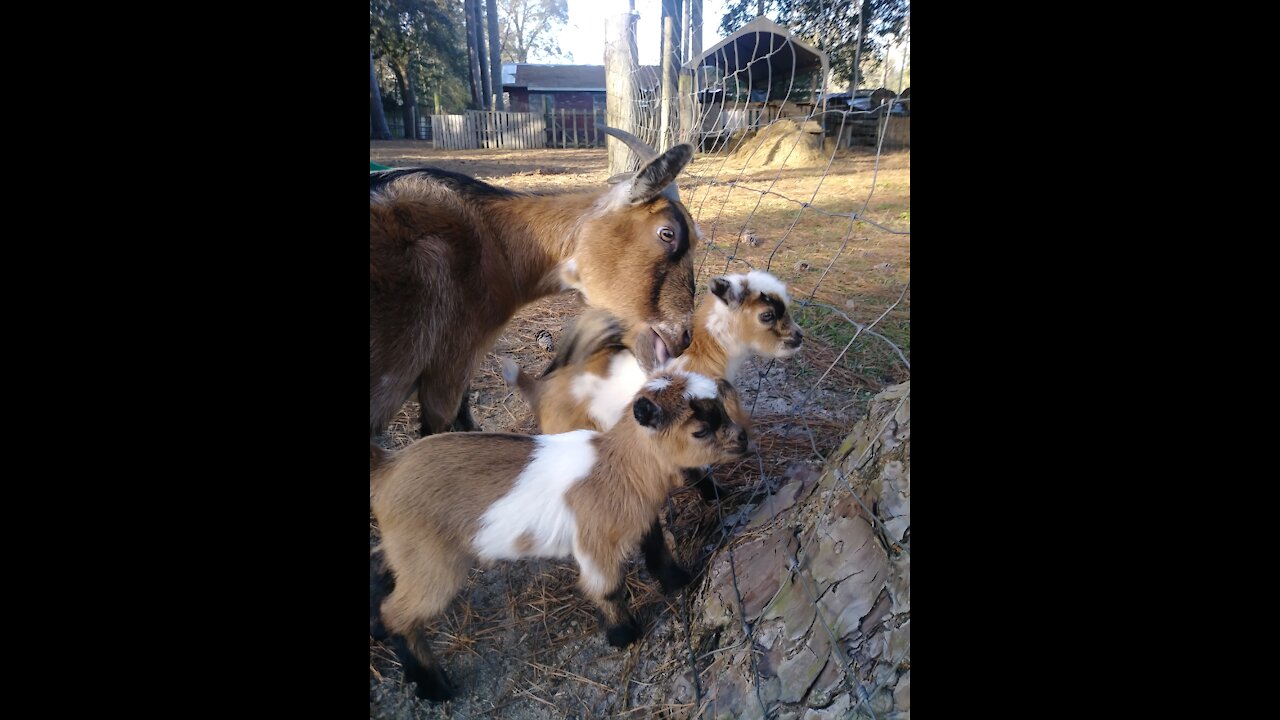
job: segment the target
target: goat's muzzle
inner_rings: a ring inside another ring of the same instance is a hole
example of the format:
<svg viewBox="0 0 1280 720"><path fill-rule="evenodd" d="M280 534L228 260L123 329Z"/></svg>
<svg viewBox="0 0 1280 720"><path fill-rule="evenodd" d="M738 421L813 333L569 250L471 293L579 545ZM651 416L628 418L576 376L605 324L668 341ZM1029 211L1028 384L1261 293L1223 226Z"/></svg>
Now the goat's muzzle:
<svg viewBox="0 0 1280 720"><path fill-rule="evenodd" d="M680 356L688 347L691 341L691 334L690 325L687 323L679 326L657 325L652 327L654 354L660 366L670 359Z"/></svg>

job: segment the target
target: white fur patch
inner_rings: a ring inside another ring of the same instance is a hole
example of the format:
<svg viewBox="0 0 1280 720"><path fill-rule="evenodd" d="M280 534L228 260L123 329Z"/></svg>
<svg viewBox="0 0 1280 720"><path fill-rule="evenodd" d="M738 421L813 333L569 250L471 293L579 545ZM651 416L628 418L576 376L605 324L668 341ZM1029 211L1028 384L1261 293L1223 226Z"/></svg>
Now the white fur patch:
<svg viewBox="0 0 1280 720"><path fill-rule="evenodd" d="M758 291L773 295L779 299L785 304L789 305L790 301L785 285L773 275L764 271L754 270L742 276L745 281L748 292Z"/></svg>
<svg viewBox="0 0 1280 720"><path fill-rule="evenodd" d="M509 492L491 505L480 519L480 527L472 541L477 556L483 560L514 559L522 557L566 557L572 554L577 527L575 518L565 501L565 493L576 483L588 475L596 459L596 451L591 441L598 433L588 430L576 430L567 433L534 436L535 449L528 464L519 476ZM523 554L516 546L517 540L526 533L533 543L532 549Z"/></svg>
<svg viewBox="0 0 1280 720"><path fill-rule="evenodd" d="M620 210L630 206L631 193L634 186L634 176L613 186L597 200L592 210L599 214L603 214Z"/></svg>
<svg viewBox="0 0 1280 720"><path fill-rule="evenodd" d="M610 361L607 376L602 378L591 373L582 373L571 382L570 391L575 400L588 403L587 413L602 429L608 429L615 425L632 402L644 383L646 375L631 352L618 352Z"/></svg>
<svg viewBox="0 0 1280 720"><path fill-rule="evenodd" d="M670 384L670 379L666 377L659 377L650 381L642 387L645 389L656 392L659 392L667 388Z"/></svg>
<svg viewBox="0 0 1280 720"><path fill-rule="evenodd" d="M715 399L717 392L717 388L715 382L709 378L699 373L690 372L686 374L686 388L684 394L685 398L692 399L698 398L707 399Z"/></svg>
<svg viewBox="0 0 1280 720"><path fill-rule="evenodd" d="M589 592L602 596L610 590L605 578L600 569L580 545L575 534L572 547L573 554L579 565L582 587Z"/></svg>
<svg viewBox="0 0 1280 720"><path fill-rule="evenodd" d="M734 330L734 310L716 298L706 301L714 303L709 314L706 316L705 327L708 332L726 351L731 356L741 354L741 348Z"/></svg>

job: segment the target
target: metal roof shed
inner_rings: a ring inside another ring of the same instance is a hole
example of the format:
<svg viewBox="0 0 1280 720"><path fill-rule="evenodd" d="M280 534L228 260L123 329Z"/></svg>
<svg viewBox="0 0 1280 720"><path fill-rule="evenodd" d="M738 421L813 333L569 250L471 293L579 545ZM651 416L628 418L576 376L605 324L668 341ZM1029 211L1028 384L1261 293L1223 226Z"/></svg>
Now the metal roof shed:
<svg viewBox="0 0 1280 720"><path fill-rule="evenodd" d="M684 65L685 70L694 72L702 89L710 86L746 102L775 103L787 102L812 103L822 101L817 89L824 86L829 64L826 54L797 39L783 26L762 15L757 17ZM706 71L696 71L702 67L714 67L714 80L705 76Z"/></svg>

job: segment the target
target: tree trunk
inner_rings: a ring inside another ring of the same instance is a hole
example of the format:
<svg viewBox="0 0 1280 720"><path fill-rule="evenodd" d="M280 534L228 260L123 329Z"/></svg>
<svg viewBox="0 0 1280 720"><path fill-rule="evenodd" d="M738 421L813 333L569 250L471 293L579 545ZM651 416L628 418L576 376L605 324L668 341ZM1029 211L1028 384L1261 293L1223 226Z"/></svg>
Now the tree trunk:
<svg viewBox="0 0 1280 720"><path fill-rule="evenodd" d="M703 0L691 0L691 42L689 59L693 59L702 54L703 50L702 36L703 22Z"/></svg>
<svg viewBox="0 0 1280 720"><path fill-rule="evenodd" d="M492 91L495 95L493 109L504 110L504 103L502 97L502 68L499 37L497 4L496 0L487 0L487 19L491 67L491 77Z"/></svg>
<svg viewBox="0 0 1280 720"><path fill-rule="evenodd" d="M475 21L476 35L477 61L481 74L482 96L482 105L480 109L487 110L492 108L492 87L490 73L490 66L486 59L486 54L485 50L487 46L485 39L484 4L480 0L473 0L473 9Z"/></svg>
<svg viewBox="0 0 1280 720"><path fill-rule="evenodd" d="M406 69L401 67L395 59L388 57L388 63L396 79L402 100L402 116L405 122L404 139L413 139L413 107L410 101L413 93Z"/></svg>
<svg viewBox="0 0 1280 720"><path fill-rule="evenodd" d="M679 59L680 52L678 43L681 37L681 0L661 0L661 9L659 29L661 36L660 58L674 52L677 68L680 64ZM665 22L666 18L671 18L672 24L674 46L666 37Z"/></svg>
<svg viewBox="0 0 1280 720"><path fill-rule="evenodd" d="M697 680L687 658L666 682L653 682L639 694L640 704L700 703L690 716L713 718L732 717L879 718L909 718L910 702L910 382L884 390L872 402L869 416L858 423L820 472L800 464L787 474L789 481L756 508L734 540L712 558L700 593L689 594L690 650L697 659Z"/></svg>
<svg viewBox="0 0 1280 720"><path fill-rule="evenodd" d="M370 50L370 105L372 130L371 137L382 140L391 140L391 134L387 124L383 108L380 89L377 80L373 57Z"/></svg>
<svg viewBox="0 0 1280 720"><path fill-rule="evenodd" d="M666 50L661 59L661 97L658 152L663 152L673 145L672 135L676 127L676 110L675 106L678 62L678 49L676 43L678 36L674 27L674 18L670 14L663 19L663 46Z"/></svg>
<svg viewBox="0 0 1280 720"><path fill-rule="evenodd" d="M606 76L606 124L635 134L634 109L636 95L635 88L635 69L638 64L638 52L636 34L637 14L633 11L607 16L605 56ZM607 136L608 171L611 176L638 168L638 158L624 143L611 136Z"/></svg>
<svg viewBox="0 0 1280 720"><path fill-rule="evenodd" d="M479 56L477 52L476 27L474 7L479 0L464 0L464 13L469 69L468 75L470 86L473 108L479 110L483 109L483 86L479 69Z"/></svg>
<svg viewBox="0 0 1280 720"><path fill-rule="evenodd" d="M407 110L404 114L406 119L405 139L417 139L418 101L416 95L413 66L407 63L405 70L406 88L404 97Z"/></svg>

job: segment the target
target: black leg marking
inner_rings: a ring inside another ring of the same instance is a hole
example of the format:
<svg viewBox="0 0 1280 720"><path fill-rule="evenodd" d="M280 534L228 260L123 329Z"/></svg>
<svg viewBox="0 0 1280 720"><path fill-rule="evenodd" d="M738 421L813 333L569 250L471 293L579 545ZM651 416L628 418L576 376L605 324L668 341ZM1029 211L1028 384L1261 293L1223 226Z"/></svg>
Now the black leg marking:
<svg viewBox="0 0 1280 720"><path fill-rule="evenodd" d="M696 487L703 499L709 503L716 502L724 493L720 491L711 476L710 468L692 468L683 470L686 484Z"/></svg>
<svg viewBox="0 0 1280 720"><path fill-rule="evenodd" d="M610 645L617 647L624 647L632 643L639 637L640 627L630 613L626 603L626 595L625 578L622 578L615 589L603 597L610 606L615 619L610 621L607 617L606 638Z"/></svg>
<svg viewBox="0 0 1280 720"><path fill-rule="evenodd" d="M464 393L457 413L449 429L456 432L470 432L482 430L475 420L471 412L469 403L471 391L470 385L468 385Z"/></svg>
<svg viewBox="0 0 1280 720"><path fill-rule="evenodd" d="M629 618L629 622L624 624L609 626L606 631L606 638L610 645L614 647L625 647L633 643L639 636L639 628L637 624L634 620Z"/></svg>
<svg viewBox="0 0 1280 720"><path fill-rule="evenodd" d="M671 594L688 585L692 578L691 574L677 563L666 544L658 518L655 517L641 544L649 574L659 581L664 593Z"/></svg>
<svg viewBox="0 0 1280 720"><path fill-rule="evenodd" d="M435 701L449 700L453 696L450 680L438 664L433 661L427 665L422 664L411 651L408 643L404 636L396 635L392 637L392 647L402 665L404 681L416 683L416 695L420 698Z"/></svg>

